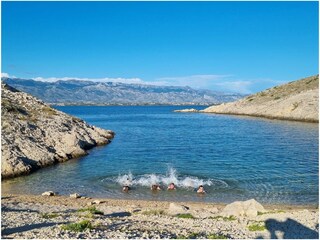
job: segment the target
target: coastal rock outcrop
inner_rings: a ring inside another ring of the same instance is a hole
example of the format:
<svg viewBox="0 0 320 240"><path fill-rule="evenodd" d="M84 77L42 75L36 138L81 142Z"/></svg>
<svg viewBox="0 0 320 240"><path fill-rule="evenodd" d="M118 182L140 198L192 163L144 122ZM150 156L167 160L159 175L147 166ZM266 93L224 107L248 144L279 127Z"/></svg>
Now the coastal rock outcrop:
<svg viewBox="0 0 320 240"><path fill-rule="evenodd" d="M291 120L313 122L319 122L319 75L317 75L274 87L234 102L220 104L222 105L212 106L200 111L201 112L210 113L227 114L244 115L270 118L287 120Z"/></svg>
<svg viewBox="0 0 320 240"><path fill-rule="evenodd" d="M1 124L2 134L1 138L2 142L1 174L2 178L14 177L20 175L27 174L37 169L73 158L87 154L87 150L95 146L109 143L114 136L113 132L109 130L104 130L90 125L78 118L69 115L50 107L50 106L28 94L19 91L5 84L2 84L1 110L2 114Z"/></svg>
<svg viewBox="0 0 320 240"><path fill-rule="evenodd" d="M223 210L222 209L221 215L226 216L239 216L256 217L258 214L258 212L265 212L265 210L263 206L260 203L253 199L249 199L251 200L243 201L237 201L227 205Z"/></svg>

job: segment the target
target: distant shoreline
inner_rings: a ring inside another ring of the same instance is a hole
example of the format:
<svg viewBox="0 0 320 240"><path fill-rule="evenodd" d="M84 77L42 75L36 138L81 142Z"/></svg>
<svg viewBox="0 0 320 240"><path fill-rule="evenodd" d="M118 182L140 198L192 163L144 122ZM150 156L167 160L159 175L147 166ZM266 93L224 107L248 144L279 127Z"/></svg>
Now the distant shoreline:
<svg viewBox="0 0 320 240"><path fill-rule="evenodd" d="M203 110L200 110L194 111L194 109L184 109L180 110L174 110L174 112L183 113L191 113L210 114L222 115L239 116L255 118L264 119L274 120L291 121L295 122L312 123L319 124L319 122L318 120L308 119L303 119L284 117L275 116L260 114L250 114L231 112L207 112Z"/></svg>
<svg viewBox="0 0 320 240"><path fill-rule="evenodd" d="M200 106L202 107L220 105L218 104L192 104L188 103L184 104L165 104L157 103L153 104L149 103L143 104L131 104L133 105L127 104L88 104L82 103L84 104L78 103L69 103L71 104L64 103L60 104L54 103L47 103L48 105L53 106L118 106L122 107L133 106L131 107L140 106Z"/></svg>

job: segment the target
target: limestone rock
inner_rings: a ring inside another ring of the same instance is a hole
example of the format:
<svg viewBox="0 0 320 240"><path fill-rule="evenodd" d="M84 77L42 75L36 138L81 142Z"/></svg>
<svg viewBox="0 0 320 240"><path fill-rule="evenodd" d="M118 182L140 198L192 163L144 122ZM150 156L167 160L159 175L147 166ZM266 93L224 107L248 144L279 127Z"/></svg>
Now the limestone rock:
<svg viewBox="0 0 320 240"><path fill-rule="evenodd" d="M70 198L80 198L81 196L77 193L73 193L75 194L70 194Z"/></svg>
<svg viewBox="0 0 320 240"><path fill-rule="evenodd" d="M319 122L319 75L314 76L292 82L274 87L239 100L234 102L220 104L216 106L211 106L199 112L224 114L244 115L279 119L314 122Z"/></svg>
<svg viewBox="0 0 320 240"><path fill-rule="evenodd" d="M185 213L189 210L189 208L185 206L174 203L170 203L169 207L167 211L169 215L173 215Z"/></svg>
<svg viewBox="0 0 320 240"><path fill-rule="evenodd" d="M227 205L222 211L221 214L223 216L239 216L256 217L258 214L258 212L265 212L265 210L263 206L260 203L253 199L249 199L251 200L243 201L237 201Z"/></svg>
<svg viewBox="0 0 320 240"><path fill-rule="evenodd" d="M42 196L52 196L57 195L52 191L47 191L43 193L42 192Z"/></svg>
<svg viewBox="0 0 320 240"><path fill-rule="evenodd" d="M105 202L106 201L99 200L95 200L94 199L93 204L100 204Z"/></svg>
<svg viewBox="0 0 320 240"><path fill-rule="evenodd" d="M87 150L95 146L109 143L114 136L112 131L106 130L91 126L82 120L64 113L53 108L28 94L19 91L5 84L2 84L1 108L2 114L1 122L2 126L1 142L2 146L1 173L2 179L30 173L40 168L87 154Z"/></svg>

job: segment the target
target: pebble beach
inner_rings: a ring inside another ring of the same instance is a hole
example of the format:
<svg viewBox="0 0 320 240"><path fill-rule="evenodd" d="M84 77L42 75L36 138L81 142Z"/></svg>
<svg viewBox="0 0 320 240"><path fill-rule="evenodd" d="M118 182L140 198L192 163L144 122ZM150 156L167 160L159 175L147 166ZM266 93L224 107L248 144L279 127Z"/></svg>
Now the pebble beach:
<svg viewBox="0 0 320 240"><path fill-rule="evenodd" d="M129 239L133 238L154 239L164 238L181 239L196 239L200 238L207 239L268 239L272 238L293 239L317 239L319 235L319 216L318 207L310 206L264 205L264 211L252 216L241 215L237 216L228 216L223 215L226 204L186 202L175 202L113 199L98 199L87 197L72 198L68 196L15 195L7 194L2 196L1 209L1 238L6 239L63 239L78 238L101 239Z"/></svg>

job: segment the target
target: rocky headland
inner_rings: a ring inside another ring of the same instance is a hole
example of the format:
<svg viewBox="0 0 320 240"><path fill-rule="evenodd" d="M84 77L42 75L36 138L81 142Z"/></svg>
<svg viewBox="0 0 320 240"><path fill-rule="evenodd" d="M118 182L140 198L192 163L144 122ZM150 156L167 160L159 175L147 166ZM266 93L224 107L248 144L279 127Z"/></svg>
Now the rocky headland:
<svg viewBox="0 0 320 240"><path fill-rule="evenodd" d="M319 231L318 208L303 206L298 207L286 206L263 206L255 200L239 201L227 205L223 204L184 202L185 203L135 200L97 199L92 199L88 197L47 196L5 195L2 199L2 216L1 238L28 239L77 239L81 238L98 239L200 239L318 239Z"/></svg>
<svg viewBox="0 0 320 240"><path fill-rule="evenodd" d="M80 119L69 115L50 107L50 106L30 95L2 83L1 109L2 113L1 122L1 128L2 132L1 139L2 140L1 173L2 178L8 178L29 173L40 168L87 154L87 151L95 146L109 143L114 136L113 132L109 130L104 130L100 128L92 126Z"/></svg>
<svg viewBox="0 0 320 240"><path fill-rule="evenodd" d="M231 103L225 103L215 106L211 106L199 112L210 113L225 114L244 115L277 119L311 122L319 122L319 75L313 76L274 87Z"/></svg>

